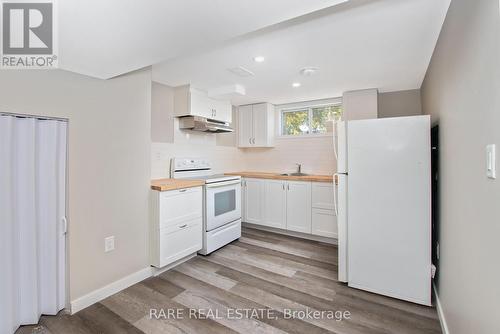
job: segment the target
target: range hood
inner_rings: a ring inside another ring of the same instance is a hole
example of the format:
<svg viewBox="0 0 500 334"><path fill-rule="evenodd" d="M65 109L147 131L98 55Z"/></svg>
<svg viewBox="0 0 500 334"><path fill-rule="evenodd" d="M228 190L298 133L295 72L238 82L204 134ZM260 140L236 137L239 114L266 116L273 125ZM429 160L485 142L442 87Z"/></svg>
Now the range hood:
<svg viewBox="0 0 500 334"><path fill-rule="evenodd" d="M230 124L221 121L210 119L198 116L185 116L179 118L179 125L180 129L190 130L203 132L216 133L226 133L235 131L228 125Z"/></svg>

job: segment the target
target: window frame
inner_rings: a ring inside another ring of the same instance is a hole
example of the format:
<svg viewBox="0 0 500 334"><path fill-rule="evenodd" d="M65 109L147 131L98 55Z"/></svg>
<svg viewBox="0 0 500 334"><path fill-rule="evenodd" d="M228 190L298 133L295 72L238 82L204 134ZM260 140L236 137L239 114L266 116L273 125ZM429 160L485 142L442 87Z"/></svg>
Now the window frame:
<svg viewBox="0 0 500 334"><path fill-rule="evenodd" d="M322 137L327 137L332 136L332 133L310 133L294 135L287 135L283 134L283 114L287 112L293 112L304 111L306 108L308 112L308 123L310 128L312 122L313 116L313 109L319 107L338 106L342 106L342 101L333 101L331 102L320 103L312 104L304 104L302 103L295 106L284 106L279 108L278 119L278 138L287 139L292 139Z"/></svg>

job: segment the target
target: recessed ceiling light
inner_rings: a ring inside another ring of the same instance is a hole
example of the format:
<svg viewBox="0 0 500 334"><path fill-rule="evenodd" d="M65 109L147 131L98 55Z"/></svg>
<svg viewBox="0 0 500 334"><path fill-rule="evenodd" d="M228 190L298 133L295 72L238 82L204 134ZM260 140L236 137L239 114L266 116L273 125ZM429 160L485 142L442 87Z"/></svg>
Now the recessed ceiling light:
<svg viewBox="0 0 500 334"><path fill-rule="evenodd" d="M318 71L318 68L316 67L304 67L306 68L302 68L299 73L302 75L306 76L310 76L314 74Z"/></svg>
<svg viewBox="0 0 500 334"><path fill-rule="evenodd" d="M301 86L301 83L297 82L295 82L291 85L296 88Z"/></svg>
<svg viewBox="0 0 500 334"><path fill-rule="evenodd" d="M265 58L262 56L257 56L253 58L255 62L262 63L260 62L264 62Z"/></svg>

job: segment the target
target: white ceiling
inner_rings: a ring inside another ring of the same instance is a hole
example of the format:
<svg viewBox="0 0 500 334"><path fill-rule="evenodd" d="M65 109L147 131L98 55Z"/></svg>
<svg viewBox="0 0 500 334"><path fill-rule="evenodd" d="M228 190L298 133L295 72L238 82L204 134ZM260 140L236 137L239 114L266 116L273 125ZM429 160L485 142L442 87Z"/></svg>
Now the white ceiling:
<svg viewBox="0 0 500 334"><path fill-rule="evenodd" d="M339 96L343 91L367 88L377 88L381 91L393 91L420 88L451 0L352 0L346 3L265 29L217 47L214 42L211 50L169 60L153 66L153 80L172 86L190 83L198 88L207 90L234 84L240 84L246 87L246 96L234 97L231 102L236 105L264 101L277 104ZM241 78L226 70L237 66L244 66L255 73L254 77ZM299 70L306 66L318 67L319 71L311 77L299 76ZM248 1L248 19L252 16L256 7L275 2L268 0L258 4L254 1ZM264 63L255 63L252 58L259 54L266 58ZM301 88L294 88L290 85L296 81L302 82ZM197 35L190 31L188 36ZM225 21L232 19L224 16ZM180 29L179 34L185 33Z"/></svg>
<svg viewBox="0 0 500 334"><path fill-rule="evenodd" d="M169 59L208 48L228 40L259 29L340 3L346 0L62 0L58 2L59 30L59 66L64 69L104 79L119 75Z"/></svg>

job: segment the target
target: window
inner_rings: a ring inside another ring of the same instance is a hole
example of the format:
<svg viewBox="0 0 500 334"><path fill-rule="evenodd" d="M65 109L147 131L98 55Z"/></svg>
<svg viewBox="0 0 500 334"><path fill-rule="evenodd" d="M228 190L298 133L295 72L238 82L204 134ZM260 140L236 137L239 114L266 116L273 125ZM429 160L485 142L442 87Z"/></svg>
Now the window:
<svg viewBox="0 0 500 334"><path fill-rule="evenodd" d="M281 109L281 136L291 136L317 134L324 134L332 132L333 128L333 121L339 119L342 114L342 106L339 104L332 104L328 105L315 106L293 109Z"/></svg>

